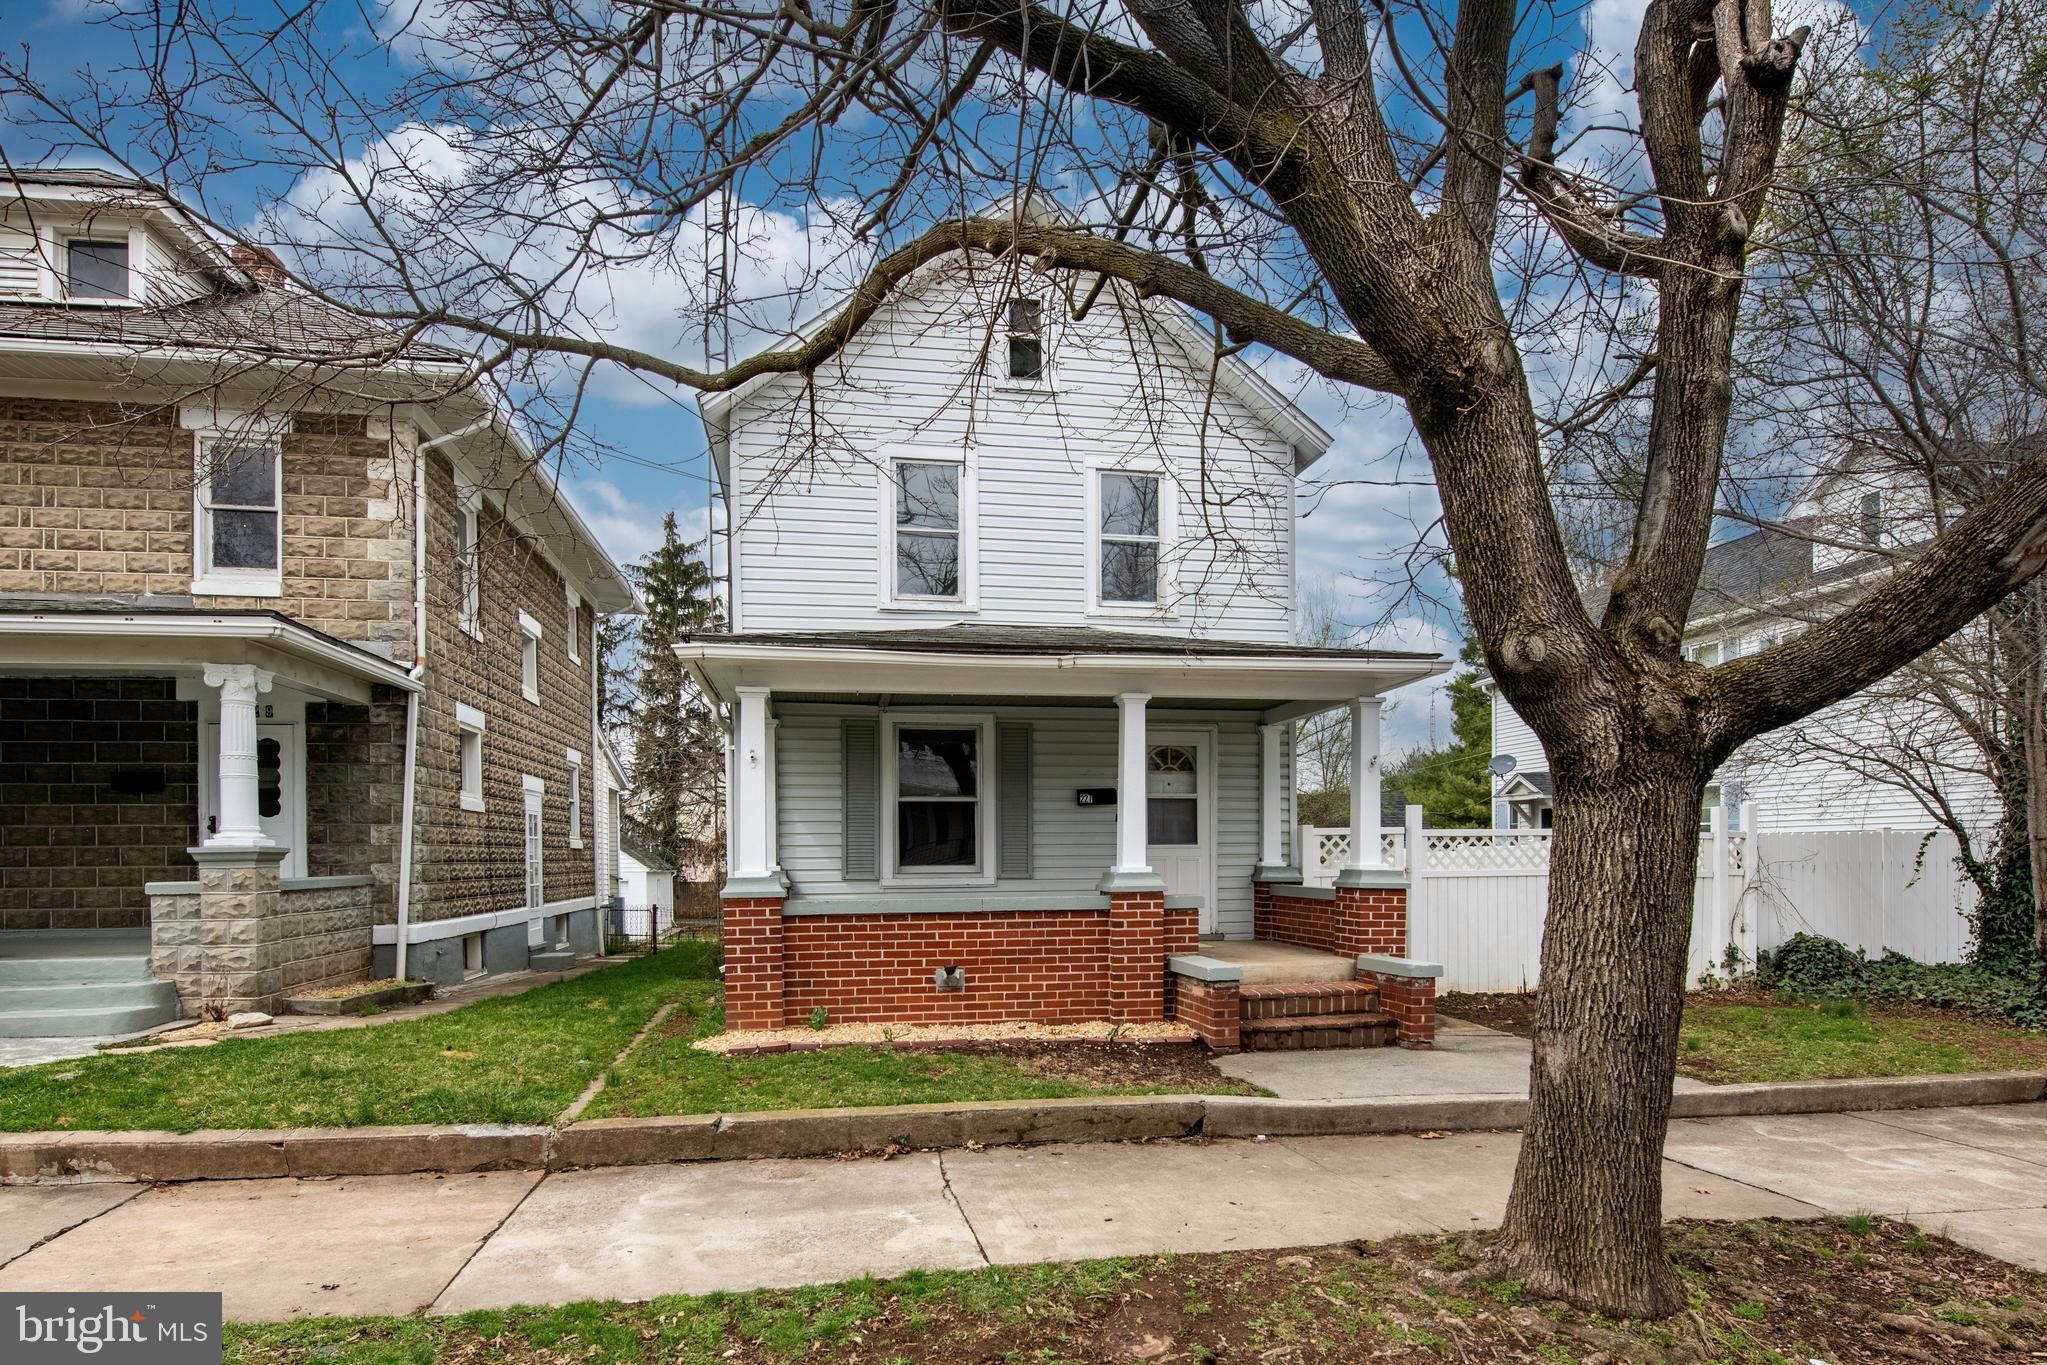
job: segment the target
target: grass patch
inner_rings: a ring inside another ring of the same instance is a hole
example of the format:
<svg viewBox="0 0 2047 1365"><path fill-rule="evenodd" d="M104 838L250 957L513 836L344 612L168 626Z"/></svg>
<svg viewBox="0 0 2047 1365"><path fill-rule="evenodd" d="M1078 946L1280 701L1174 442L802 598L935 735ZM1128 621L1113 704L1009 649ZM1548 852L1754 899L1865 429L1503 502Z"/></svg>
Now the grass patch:
<svg viewBox="0 0 2047 1365"><path fill-rule="evenodd" d="M228 1327L225 1358L234 1365L522 1365L819 1361L887 1365L902 1362L1288 1361L1288 1365L1332 1365L1365 1360L1531 1362L1686 1360L1748 1365L1808 1360L2025 1359L2047 1345L2047 1278L1941 1241L1931 1259L1902 1251L1903 1225L1877 1222L1857 1244L1867 1254L1857 1263L1838 1253L1850 1234L1831 1223L1673 1224L1669 1251L1689 1294L1685 1312L1658 1323L1615 1321L1526 1297L1518 1282L1488 1282L1469 1269L1454 1294L1443 1287L1442 1260L1482 1265L1489 1238L1472 1233L1310 1249L1151 1257L928 1274L810 1288L474 1313L458 1317L325 1319Z"/></svg>
<svg viewBox="0 0 2047 1365"><path fill-rule="evenodd" d="M659 953L509 996L484 1000L436 1015L356 1029L311 1031L257 1039L228 1038L210 1047L168 1048L130 1056L104 1055L0 1071L0 1130L257 1128L472 1122L547 1123L574 1101L666 1000L679 992L714 988L715 944L685 943Z"/></svg>
<svg viewBox="0 0 2047 1365"><path fill-rule="evenodd" d="M664 1027L608 1074L607 1087L584 1117L1201 1091L1263 1093L1219 1073L1197 1046L1045 1045L942 1053L866 1047L731 1059L693 1049L690 1041L722 1028L716 944L696 941L512 996L489 999L431 1016L370 1027L223 1040L211 1046L90 1057L0 1071L0 1131L172 1130L425 1123L549 1123L558 1117L667 1001L677 1006Z"/></svg>
<svg viewBox="0 0 2047 1365"><path fill-rule="evenodd" d="M1749 986L1738 990L1693 993L1687 1000L1679 1037L1678 1074L1717 1083L1796 1081L2039 1069L2047 1066L2047 1034L1960 1012L1906 1004L1880 1005L1852 999L1808 1000ZM1452 994L1439 1000L1441 1013L1523 1036L1533 1035L1534 995Z"/></svg>
<svg viewBox="0 0 2047 1365"><path fill-rule="evenodd" d="M722 1010L714 987L686 989L663 1027L609 1074L606 1087L583 1117L589 1118L938 1102L1174 1093L1263 1093L1216 1070L1196 1045L1062 1044L981 1047L943 1052L891 1048L887 1045L838 1047L812 1052L731 1057L699 1050L691 1044L722 1029Z"/></svg>

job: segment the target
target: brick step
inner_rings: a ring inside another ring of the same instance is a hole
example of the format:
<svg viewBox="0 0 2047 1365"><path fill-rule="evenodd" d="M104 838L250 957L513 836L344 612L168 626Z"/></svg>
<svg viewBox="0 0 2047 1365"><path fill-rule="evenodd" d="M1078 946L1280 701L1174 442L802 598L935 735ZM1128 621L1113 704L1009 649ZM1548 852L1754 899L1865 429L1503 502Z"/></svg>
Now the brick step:
<svg viewBox="0 0 2047 1365"><path fill-rule="evenodd" d="M1355 981L1246 985L1239 992L1239 1015L1245 1021L1272 1019L1296 1019L1322 1016L1376 1013L1380 1005L1378 990L1373 986Z"/></svg>
<svg viewBox="0 0 2047 1365"><path fill-rule="evenodd" d="M1337 1048L1389 1046L1397 1042L1398 1024L1391 1016L1374 1011L1361 1013L1245 1020L1240 1023L1240 1046L1247 1051L1310 1050Z"/></svg>

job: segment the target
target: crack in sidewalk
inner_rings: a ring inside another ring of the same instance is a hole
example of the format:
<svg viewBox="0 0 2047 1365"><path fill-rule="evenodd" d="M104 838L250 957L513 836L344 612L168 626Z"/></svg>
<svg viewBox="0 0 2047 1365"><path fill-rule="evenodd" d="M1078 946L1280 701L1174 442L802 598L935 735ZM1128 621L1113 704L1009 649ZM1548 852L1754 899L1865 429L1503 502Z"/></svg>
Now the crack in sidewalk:
<svg viewBox="0 0 2047 1365"><path fill-rule="evenodd" d="M966 1209L963 1201L952 1187L944 1153L940 1152L936 1158L944 1195L958 1212L964 1224L975 1242L977 1253L985 1265L993 1265L978 1230Z"/></svg>

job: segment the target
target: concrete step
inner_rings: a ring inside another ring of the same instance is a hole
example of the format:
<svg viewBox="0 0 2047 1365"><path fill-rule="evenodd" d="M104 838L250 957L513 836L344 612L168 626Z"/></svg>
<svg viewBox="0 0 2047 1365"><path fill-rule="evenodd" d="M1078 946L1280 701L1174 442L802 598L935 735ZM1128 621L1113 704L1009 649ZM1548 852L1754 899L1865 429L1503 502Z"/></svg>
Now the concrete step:
<svg viewBox="0 0 2047 1365"><path fill-rule="evenodd" d="M1322 1016L1376 1013L1379 1008L1378 992L1374 987L1353 980L1340 982L1245 984L1239 990L1240 1018L1245 1021L1268 1019L1295 1019Z"/></svg>
<svg viewBox="0 0 2047 1365"><path fill-rule="evenodd" d="M535 972L563 972L573 969L577 962L577 956L573 950L564 948L529 952L528 969Z"/></svg>
<svg viewBox="0 0 2047 1365"><path fill-rule="evenodd" d="M1397 1043L1398 1024L1391 1016L1375 1011L1361 1013L1245 1020L1240 1023L1240 1046L1247 1051L1309 1050L1387 1046Z"/></svg>
<svg viewBox="0 0 2047 1365"><path fill-rule="evenodd" d="M134 1005L112 1008L89 1007L0 1010L0 1037L72 1037L128 1034L175 1021L182 1015L173 995L171 1004Z"/></svg>
<svg viewBox="0 0 2047 1365"><path fill-rule="evenodd" d="M0 984L0 1014L45 1009L94 1008L109 1009L176 1004L176 992L170 983L152 978L133 980L79 983L47 983L32 985Z"/></svg>
<svg viewBox="0 0 2047 1365"><path fill-rule="evenodd" d="M145 953L130 955L52 956L0 956L0 987L23 985L78 984L151 980L149 956Z"/></svg>

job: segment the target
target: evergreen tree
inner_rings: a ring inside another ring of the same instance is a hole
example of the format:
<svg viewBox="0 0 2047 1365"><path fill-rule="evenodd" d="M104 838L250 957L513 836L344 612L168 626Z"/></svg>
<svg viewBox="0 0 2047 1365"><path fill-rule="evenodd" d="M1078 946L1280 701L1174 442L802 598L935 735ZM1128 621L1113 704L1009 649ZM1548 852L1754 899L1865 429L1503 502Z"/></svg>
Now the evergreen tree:
<svg viewBox="0 0 2047 1365"><path fill-rule="evenodd" d="M723 629L724 619L709 570L692 544L680 540L672 512L664 518L663 543L625 570L644 599L644 615L604 634L600 696L606 727L625 738L630 754L630 812L651 830L658 851L681 867L721 861L723 838L719 821L724 775L723 737L715 706L696 689L674 651L675 645L696 633Z"/></svg>
<svg viewBox="0 0 2047 1365"><path fill-rule="evenodd" d="M1480 643L1475 635L1467 637L1460 651L1461 668L1447 686L1453 717L1453 736L1449 745L1414 751L1384 773L1385 789L1404 795L1409 803L1422 805L1427 825L1442 828L1468 828L1489 826L1491 794L1488 769L1491 747L1491 699L1484 685L1485 671Z"/></svg>

